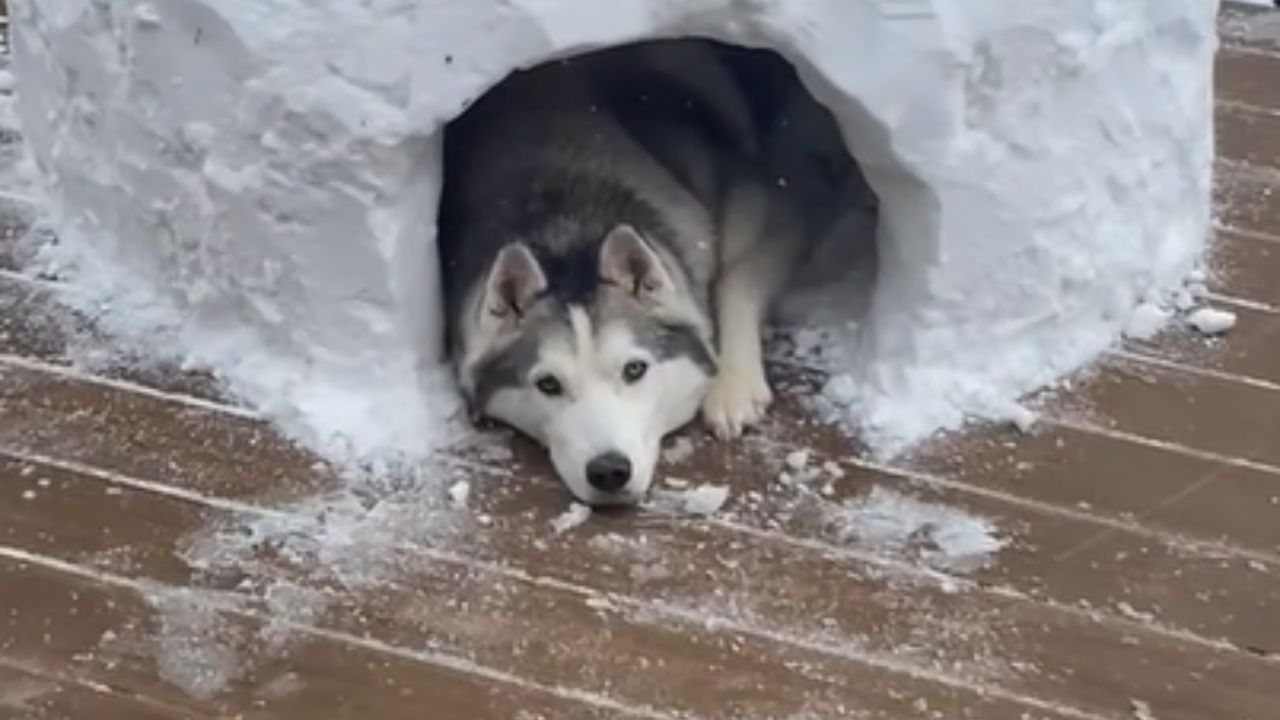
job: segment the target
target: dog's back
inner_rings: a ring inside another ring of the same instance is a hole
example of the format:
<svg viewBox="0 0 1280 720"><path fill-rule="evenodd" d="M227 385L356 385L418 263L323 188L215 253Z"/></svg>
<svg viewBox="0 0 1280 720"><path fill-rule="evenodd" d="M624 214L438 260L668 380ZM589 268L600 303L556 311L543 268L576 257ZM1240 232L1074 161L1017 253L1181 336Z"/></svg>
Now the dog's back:
<svg viewBox="0 0 1280 720"><path fill-rule="evenodd" d="M678 260L701 304L716 271L715 205L735 158L754 155L759 144L747 104L713 48L684 41L666 41L603 51L581 59L553 63L516 74L494 88L450 127L446 145L446 179L441 211L442 243L447 299L453 313L501 247L514 239L524 240L544 255L592 262L590 249L621 221L643 229ZM565 284L587 272L584 266L558 280Z"/></svg>

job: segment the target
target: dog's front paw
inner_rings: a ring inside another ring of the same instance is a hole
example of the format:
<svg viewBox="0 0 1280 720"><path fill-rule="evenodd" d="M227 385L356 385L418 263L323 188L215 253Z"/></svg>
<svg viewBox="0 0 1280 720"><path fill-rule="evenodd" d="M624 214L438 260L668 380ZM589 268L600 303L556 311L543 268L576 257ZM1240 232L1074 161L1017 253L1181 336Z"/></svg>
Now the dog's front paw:
<svg viewBox="0 0 1280 720"><path fill-rule="evenodd" d="M772 401L772 393L762 367L750 370L722 367L702 403L702 412L704 419L716 436L722 439L729 439L739 436L746 428L760 422Z"/></svg>

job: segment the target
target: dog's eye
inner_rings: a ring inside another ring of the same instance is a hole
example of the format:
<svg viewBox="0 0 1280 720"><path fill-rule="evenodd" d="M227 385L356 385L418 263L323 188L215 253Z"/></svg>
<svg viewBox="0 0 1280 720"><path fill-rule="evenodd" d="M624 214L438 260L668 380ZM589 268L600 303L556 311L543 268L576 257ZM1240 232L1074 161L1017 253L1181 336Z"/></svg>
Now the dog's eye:
<svg viewBox="0 0 1280 720"><path fill-rule="evenodd" d="M623 379L628 383L634 383L640 380L646 373L648 369L648 363L638 360L627 362L623 369Z"/></svg>
<svg viewBox="0 0 1280 720"><path fill-rule="evenodd" d="M535 380L535 387L545 395L552 397L561 395L563 391L562 385L558 379L550 375L544 375Z"/></svg>

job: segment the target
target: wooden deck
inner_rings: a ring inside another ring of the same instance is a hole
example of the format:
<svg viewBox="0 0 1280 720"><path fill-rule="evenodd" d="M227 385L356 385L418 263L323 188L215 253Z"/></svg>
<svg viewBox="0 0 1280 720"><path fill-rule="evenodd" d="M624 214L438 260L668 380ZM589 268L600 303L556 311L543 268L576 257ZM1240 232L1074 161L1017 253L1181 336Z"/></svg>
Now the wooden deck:
<svg viewBox="0 0 1280 720"><path fill-rule="evenodd" d="M693 451L666 464L663 475L733 486L727 511L708 520L653 513L603 515L559 535L550 526L567 501L536 451L507 437L414 472L403 470L340 486L325 468L247 412L224 403L206 378L119 362L84 363L93 327L52 304L49 285L0 271L0 718L102 720L200 718L453 719L617 718L1043 720L1271 720L1280 718L1280 18L1234 9L1224 13L1219 93L1219 216L1214 248L1213 303L1239 313L1239 324L1223 341L1207 341L1176 327L1152 343L1119 347L1069 390L1056 392L1031 434L989 427L942 440L909 460L884 467L858 458L838 432L811 422L789 397L764 434L728 447L688 432ZM904 536L891 526L873 538L865 526L885 504L923 519ZM815 479L780 482L788 453L808 449ZM471 482L468 508L456 508L443 491L456 479ZM808 381L803 368L779 367L797 388ZM22 218L20 205L3 200L11 225ZM980 544L956 555L956 542L975 537Z"/></svg>

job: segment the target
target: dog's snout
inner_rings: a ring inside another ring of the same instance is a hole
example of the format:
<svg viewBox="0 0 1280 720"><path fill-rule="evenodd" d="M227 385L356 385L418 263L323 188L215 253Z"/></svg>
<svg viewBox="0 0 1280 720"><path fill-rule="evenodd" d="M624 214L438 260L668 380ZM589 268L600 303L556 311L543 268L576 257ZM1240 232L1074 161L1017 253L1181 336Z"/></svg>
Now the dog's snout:
<svg viewBox="0 0 1280 720"><path fill-rule="evenodd" d="M632 466L630 460L623 454L616 452L608 452L595 457L588 462L586 469L587 480L592 487L604 492L616 492L620 490L630 481L632 473Z"/></svg>

